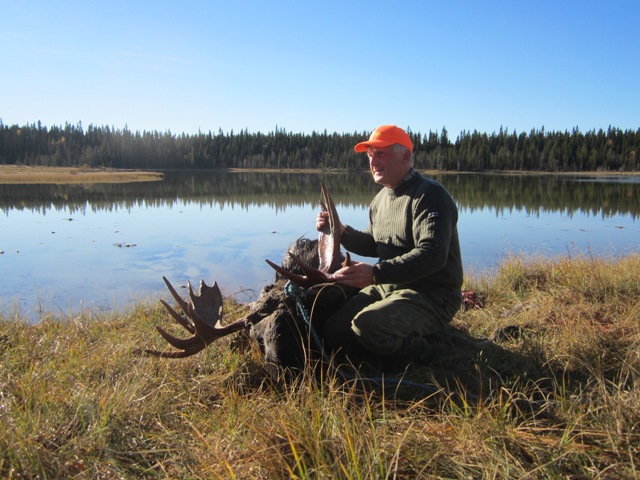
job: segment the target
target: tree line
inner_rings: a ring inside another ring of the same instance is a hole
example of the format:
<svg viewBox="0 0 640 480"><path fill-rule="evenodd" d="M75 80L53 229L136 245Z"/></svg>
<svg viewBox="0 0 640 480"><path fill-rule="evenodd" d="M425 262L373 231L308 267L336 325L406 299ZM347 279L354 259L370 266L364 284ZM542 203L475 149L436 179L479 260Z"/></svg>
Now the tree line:
<svg viewBox="0 0 640 480"><path fill-rule="evenodd" d="M367 165L366 156L353 152L353 145L368 137L369 132L337 133L320 132L294 133L278 127L272 132L224 131L175 135L170 131L135 131L90 125L85 129L82 124L46 127L39 123L29 125L5 125L0 119L0 164L39 166L80 166L143 169L205 169L216 168L273 169L296 168L347 169L362 168ZM450 139L447 129L424 134L407 130L414 143L416 168L446 171L479 171L502 170L550 172L623 171L640 171L640 130L623 130L610 126L607 130L591 130L583 133L576 127L570 132L546 131L542 128L520 133L502 128L497 132L488 133L462 131L454 141Z"/></svg>

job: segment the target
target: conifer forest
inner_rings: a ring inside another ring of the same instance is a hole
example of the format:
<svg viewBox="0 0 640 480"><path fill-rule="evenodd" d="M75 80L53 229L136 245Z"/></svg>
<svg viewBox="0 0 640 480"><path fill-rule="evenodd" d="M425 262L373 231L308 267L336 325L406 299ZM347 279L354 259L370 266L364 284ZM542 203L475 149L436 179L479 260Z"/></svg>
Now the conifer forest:
<svg viewBox="0 0 640 480"><path fill-rule="evenodd" d="M190 134L152 131L134 131L93 125L83 128L82 124L45 127L40 122L29 125L5 125L0 119L0 164L38 166L77 166L138 169L204 169L227 168L254 169L343 169L367 168L366 156L353 152L353 145L369 137L369 132L337 133L320 132L296 133L277 127L270 133L251 132L247 130ZM446 129L424 133L407 130L413 139L416 168L428 170L481 172L489 171L580 172L640 172L640 130L622 130L611 126L606 130L601 129L582 132L576 127L569 131L547 131L543 128L519 133L501 127L498 132L488 133L463 131L453 140Z"/></svg>

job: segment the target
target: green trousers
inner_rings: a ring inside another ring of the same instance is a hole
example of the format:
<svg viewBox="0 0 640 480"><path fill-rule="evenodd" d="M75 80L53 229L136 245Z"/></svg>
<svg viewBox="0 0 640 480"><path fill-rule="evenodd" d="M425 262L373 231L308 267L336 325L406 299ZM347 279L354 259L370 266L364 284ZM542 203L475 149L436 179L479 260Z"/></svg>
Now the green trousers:
<svg viewBox="0 0 640 480"><path fill-rule="evenodd" d="M321 334L326 348L335 351L342 350L346 353L355 348L362 347L372 353L386 356L406 352L412 348L412 344L419 344L416 340L444 329L450 322L461 305L457 294L450 292L436 291L427 294L397 285L370 285L364 288L343 306L324 323Z"/></svg>

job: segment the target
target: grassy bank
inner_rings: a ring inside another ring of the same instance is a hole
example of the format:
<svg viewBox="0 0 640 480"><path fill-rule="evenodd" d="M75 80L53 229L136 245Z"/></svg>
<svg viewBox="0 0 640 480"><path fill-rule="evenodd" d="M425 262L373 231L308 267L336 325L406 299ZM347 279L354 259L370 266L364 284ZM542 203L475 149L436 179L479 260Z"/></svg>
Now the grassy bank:
<svg viewBox="0 0 640 480"><path fill-rule="evenodd" d="M555 260L508 259L493 276L467 280L465 287L481 294L486 306L459 312L454 327L475 338L496 334L495 341L481 349L460 345L441 345L442 356L429 367L407 373L408 378L442 388L432 395L418 389L388 387L385 392L363 392L330 378L320 385L307 378L287 388L267 382L258 351L234 352L226 339L187 360L165 360L138 355L138 347L165 346L153 326L170 322L157 305L141 305L124 314L102 315L84 314L46 320L36 325L5 316L0 323L0 474L4 478L336 478L353 479L398 478L638 478L640 468L640 256L614 260L579 258Z"/></svg>
<svg viewBox="0 0 640 480"><path fill-rule="evenodd" d="M116 183L150 181L157 181L163 179L163 174L159 172L149 172L134 170L123 170L99 168L77 167L38 167L7 165L0 165L0 184L56 184L79 183Z"/></svg>
<svg viewBox="0 0 640 480"><path fill-rule="evenodd" d="M77 183L113 183L151 181L157 181L163 179L163 174L159 172L118 169L79 167L41 167L6 165L0 165L0 184L54 184ZM517 175L575 175L595 177L637 176L639 172L557 172L553 173L529 171L485 171L486 174ZM230 168L229 172L280 173L297 173L301 174L339 172L347 172L343 169L246 169ZM462 173L477 174L472 172L421 170L423 174L432 176L439 175L458 175ZM365 167L362 171L369 171Z"/></svg>

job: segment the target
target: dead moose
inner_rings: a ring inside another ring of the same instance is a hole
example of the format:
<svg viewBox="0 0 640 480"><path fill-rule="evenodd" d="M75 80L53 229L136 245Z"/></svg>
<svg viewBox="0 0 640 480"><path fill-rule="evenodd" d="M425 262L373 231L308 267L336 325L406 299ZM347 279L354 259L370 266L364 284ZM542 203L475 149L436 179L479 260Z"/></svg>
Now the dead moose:
<svg viewBox="0 0 640 480"><path fill-rule="evenodd" d="M236 332L247 332L252 339L258 342L264 354L265 368L271 377L280 378L282 374L302 371L310 361L321 359L323 354L321 342L312 332L318 330L323 321L355 292L351 289L335 284L328 275L350 262L348 251L344 257L340 250L339 218L334 204L325 186L321 185L321 207L329 213L329 221L325 231L320 232L318 240L313 240L301 238L292 243L281 265L265 260L277 272L275 282L264 287L258 299L251 304L249 314L225 326L221 323L223 303L222 295L216 283L210 286L201 280L198 293L188 284L189 300L185 302L167 279L163 278L178 307L178 311L163 299L161 302L176 322L192 335L188 338L177 338L158 326L157 331L177 350L163 351L147 349L146 353L167 358L183 358L196 354L218 339ZM298 286L294 295L284 287Z"/></svg>

